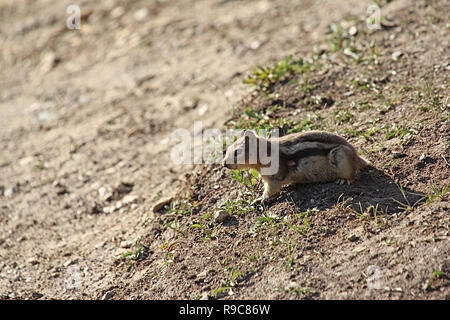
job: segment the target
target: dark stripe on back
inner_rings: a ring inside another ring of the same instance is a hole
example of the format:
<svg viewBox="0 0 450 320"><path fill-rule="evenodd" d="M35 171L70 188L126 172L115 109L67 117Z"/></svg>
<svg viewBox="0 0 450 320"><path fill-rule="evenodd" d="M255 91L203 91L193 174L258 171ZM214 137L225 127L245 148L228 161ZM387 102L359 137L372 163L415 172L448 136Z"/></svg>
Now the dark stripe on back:
<svg viewBox="0 0 450 320"><path fill-rule="evenodd" d="M289 160L298 159L314 156L327 156L330 152L330 151L336 147L337 146L331 146L333 147L325 148L307 148L296 151L298 152L287 154L285 153L280 151L281 156L284 158Z"/></svg>
<svg viewBox="0 0 450 320"><path fill-rule="evenodd" d="M298 134L293 134L285 136L279 138L279 144L288 147L303 142L317 142L327 144L341 144L351 146L347 140L340 136L321 131L318 132L302 133L297 136L294 136Z"/></svg>

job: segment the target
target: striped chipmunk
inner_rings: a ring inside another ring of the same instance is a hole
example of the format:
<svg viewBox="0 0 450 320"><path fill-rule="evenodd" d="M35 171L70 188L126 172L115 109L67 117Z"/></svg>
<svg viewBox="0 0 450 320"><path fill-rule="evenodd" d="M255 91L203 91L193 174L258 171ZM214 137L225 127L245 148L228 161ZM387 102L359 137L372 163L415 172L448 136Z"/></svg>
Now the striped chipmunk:
<svg viewBox="0 0 450 320"><path fill-rule="evenodd" d="M292 184L330 182L334 181L339 184L354 182L359 172L369 164L366 160L362 158L351 144L343 138L337 135L323 131L313 131L291 134L278 138L266 138L257 135L255 131L247 130L232 145L228 147L222 164L231 169L254 169L258 171L264 184L264 194L255 201L266 200L280 191L283 186Z"/></svg>

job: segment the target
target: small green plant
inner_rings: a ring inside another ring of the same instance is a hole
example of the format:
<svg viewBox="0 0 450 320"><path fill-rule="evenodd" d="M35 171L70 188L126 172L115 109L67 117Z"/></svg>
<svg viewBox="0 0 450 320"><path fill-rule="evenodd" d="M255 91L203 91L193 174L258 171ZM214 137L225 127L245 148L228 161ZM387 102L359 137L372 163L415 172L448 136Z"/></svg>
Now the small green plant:
<svg viewBox="0 0 450 320"><path fill-rule="evenodd" d="M228 267L228 269L230 272L230 282L229 282L231 286L235 286L236 282L241 278L242 278L243 274L239 269L231 267Z"/></svg>
<svg viewBox="0 0 450 320"><path fill-rule="evenodd" d="M245 83L253 85L264 91L268 90L273 84L279 81L283 80L292 75L298 72L306 72L309 68L311 66L302 59L294 60L291 54L281 61L274 67L258 67L254 69L252 73L245 81Z"/></svg>
<svg viewBox="0 0 450 320"><path fill-rule="evenodd" d="M198 203L196 202L189 202L189 200L183 200L179 203L171 202L168 209L168 214L171 215L177 216L182 215L180 216L187 215L191 215L196 207L198 207Z"/></svg>
<svg viewBox="0 0 450 320"><path fill-rule="evenodd" d="M449 191L450 191L450 184L447 184L443 186L440 186L436 184L433 184L431 188L432 189L427 195L427 201L428 203L433 201L436 199L444 200L444 199Z"/></svg>
<svg viewBox="0 0 450 320"><path fill-rule="evenodd" d="M138 239L134 245L136 249L133 251L129 251L123 254L123 258L127 260L129 263L128 267L128 271L130 271L133 266L134 266L136 262L140 261L144 256L144 250L147 249L145 245L142 244L140 239Z"/></svg>
<svg viewBox="0 0 450 320"><path fill-rule="evenodd" d="M167 227L179 233L184 236L185 234L180 228L178 217L175 218L175 219L170 222L167 223L166 226Z"/></svg>
<svg viewBox="0 0 450 320"><path fill-rule="evenodd" d="M317 212L318 210L317 208L313 208L301 213L296 214L291 217L287 217L283 220L283 224L297 232L302 233L300 234L306 235L309 231L311 227L311 222L310 215L313 213Z"/></svg>
<svg viewBox="0 0 450 320"><path fill-rule="evenodd" d="M217 289L213 291L212 296L212 297L216 297L215 298L219 296L219 295L223 293L230 292L230 290L233 288L230 286L222 286Z"/></svg>
<svg viewBox="0 0 450 320"><path fill-rule="evenodd" d="M221 294L228 293L230 293L232 289L243 276L244 274L238 269L232 266L225 266L225 271L229 272L229 278L226 280L222 280L222 285L217 289L213 291L212 295L213 297L217 297Z"/></svg>
<svg viewBox="0 0 450 320"><path fill-rule="evenodd" d="M127 252L123 255L125 259L126 258L136 261L138 261L143 255L144 246L141 242L140 239L138 239L135 244L136 249L134 252L130 251Z"/></svg>
<svg viewBox="0 0 450 320"><path fill-rule="evenodd" d="M207 241L215 239L217 235L218 231L218 227L217 225L211 228L204 223L194 223L190 225L190 229L199 230L201 233L201 237L199 240L204 242Z"/></svg>
<svg viewBox="0 0 450 320"><path fill-rule="evenodd" d="M335 111L334 114L336 121L337 119L337 124L340 124L348 122L354 118L354 116L349 110L341 109L342 110Z"/></svg>
<svg viewBox="0 0 450 320"><path fill-rule="evenodd" d="M400 208L401 208L405 211L410 211L415 207L426 198L421 195L416 193L410 193L418 196L422 196L413 204L411 204L402 185L398 183L397 186L398 187L400 192L402 195L405 202L392 198L392 200L398 204L399 204Z"/></svg>
<svg viewBox="0 0 450 320"><path fill-rule="evenodd" d="M164 264L166 267L170 265L170 264L174 262L174 254L175 248L177 244L176 242L171 242L173 243L165 243L161 248L166 254L164 260Z"/></svg>
<svg viewBox="0 0 450 320"><path fill-rule="evenodd" d="M425 283L423 288L425 291L430 289L435 279L440 278L446 275L444 273L442 270L437 270L433 272L429 279Z"/></svg>
<svg viewBox="0 0 450 320"><path fill-rule="evenodd" d="M295 296L310 296L314 294L315 294L315 292L313 288L309 287L293 287L289 289L297 295Z"/></svg>
<svg viewBox="0 0 450 320"><path fill-rule="evenodd" d="M359 210L354 209L352 204L348 203L353 201L353 198L347 198L347 199L337 204L336 207L340 208L343 210L348 212L349 214L358 218L365 223L369 222L373 222L379 229L383 227L388 223L385 217L387 213L381 209L380 209L378 204L368 206L364 209L360 201L358 204L359 206Z"/></svg>
<svg viewBox="0 0 450 320"><path fill-rule="evenodd" d="M393 127L386 135L386 139L390 140L391 139L395 137L402 139L406 137L411 135L411 131L407 128L403 126L398 126L400 127Z"/></svg>
<svg viewBox="0 0 450 320"><path fill-rule="evenodd" d="M264 214L256 219L255 231L258 233L259 232L266 228L273 228L275 227L277 222L280 218L276 215L272 214L268 212L265 212Z"/></svg>
<svg viewBox="0 0 450 320"><path fill-rule="evenodd" d="M235 200L228 200L220 209L226 210L230 215L246 215L254 211L256 209L252 205L254 198L251 194L242 194Z"/></svg>
<svg viewBox="0 0 450 320"><path fill-rule="evenodd" d="M286 269L290 272L294 270L294 263L296 256L296 246L297 246L296 242L290 242L286 244L287 248L287 253L288 251L287 257Z"/></svg>
<svg viewBox="0 0 450 320"><path fill-rule="evenodd" d="M248 190L253 191L254 191L258 183L259 179L259 172L253 169L249 169L248 171L242 170L232 170L232 179L244 185Z"/></svg>
<svg viewBox="0 0 450 320"><path fill-rule="evenodd" d="M351 80L350 82L352 87L353 87L357 89L362 92L368 92L372 91L376 93L380 93L380 90L378 86L374 81L364 77L363 78L359 78Z"/></svg>

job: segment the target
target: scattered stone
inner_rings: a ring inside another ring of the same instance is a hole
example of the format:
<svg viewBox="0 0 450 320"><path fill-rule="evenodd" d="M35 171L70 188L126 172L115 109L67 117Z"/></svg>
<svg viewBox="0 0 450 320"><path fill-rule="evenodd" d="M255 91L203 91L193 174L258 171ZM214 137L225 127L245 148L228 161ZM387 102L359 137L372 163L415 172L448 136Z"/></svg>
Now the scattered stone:
<svg viewBox="0 0 450 320"><path fill-rule="evenodd" d="M253 50L257 50L261 45L261 43L257 40L255 40L251 42L250 47Z"/></svg>
<svg viewBox="0 0 450 320"><path fill-rule="evenodd" d="M394 159L397 159L406 157L406 154L401 152L393 152L391 156L393 160Z"/></svg>
<svg viewBox="0 0 450 320"><path fill-rule="evenodd" d="M96 202L91 206L90 211L90 213L93 214L97 214L102 212L103 210L100 205Z"/></svg>
<svg viewBox="0 0 450 320"><path fill-rule="evenodd" d="M42 294L38 292L33 292L31 295L32 299L39 299L43 297L43 294Z"/></svg>
<svg viewBox="0 0 450 320"><path fill-rule="evenodd" d="M115 168L113 167L111 167L105 170L105 174L108 175L113 174L115 172Z"/></svg>
<svg viewBox="0 0 450 320"><path fill-rule="evenodd" d="M394 21L390 21L386 19L383 19L383 21L381 21L380 25L385 29L389 29L397 27L397 25Z"/></svg>
<svg viewBox="0 0 450 320"><path fill-rule="evenodd" d="M357 247L352 250L353 253L360 253L366 250L367 248L365 246L361 245Z"/></svg>
<svg viewBox="0 0 450 320"><path fill-rule="evenodd" d="M355 93L353 91L349 91L345 93L344 92L344 96L349 97L349 96L353 96Z"/></svg>
<svg viewBox="0 0 450 320"><path fill-rule="evenodd" d="M205 115L209 108L210 107L206 104L202 106L201 106L198 111L198 115L201 116Z"/></svg>
<svg viewBox="0 0 450 320"><path fill-rule="evenodd" d="M445 70L450 71L450 62L444 62L446 63L442 64L442 66Z"/></svg>
<svg viewBox="0 0 450 320"><path fill-rule="evenodd" d="M138 22L142 22L146 19L147 19L149 12L147 8L141 8L134 13L134 17Z"/></svg>
<svg viewBox="0 0 450 320"><path fill-rule="evenodd" d="M103 201L110 202L113 198L113 192L110 187L102 187L98 190L100 198Z"/></svg>
<svg viewBox="0 0 450 320"><path fill-rule="evenodd" d="M108 291L102 296L101 300L109 300L113 297L115 293L114 290L110 290Z"/></svg>
<svg viewBox="0 0 450 320"><path fill-rule="evenodd" d="M131 192L135 184L126 182L122 182L112 191L113 199L115 200L119 200L125 195Z"/></svg>
<svg viewBox="0 0 450 320"><path fill-rule="evenodd" d="M347 239L352 242L354 242L358 240L360 238L354 234L353 234L349 236L348 235Z"/></svg>
<svg viewBox="0 0 450 320"><path fill-rule="evenodd" d="M137 202L137 201L139 197L134 195L125 195L127 196L123 197L122 202L127 205L128 204L134 203Z"/></svg>
<svg viewBox="0 0 450 320"><path fill-rule="evenodd" d="M354 36L358 33L358 31L356 27L357 26L352 26L351 28L350 26L348 33L349 31L349 35Z"/></svg>
<svg viewBox="0 0 450 320"><path fill-rule="evenodd" d="M112 206L107 206L103 208L103 213L108 214L113 212L115 208Z"/></svg>
<svg viewBox="0 0 450 320"><path fill-rule="evenodd" d="M100 187L98 190L98 191L100 198L105 198L106 194L107 196L108 191L106 187Z"/></svg>
<svg viewBox="0 0 450 320"><path fill-rule="evenodd" d="M69 192L66 187L59 182L58 181L54 181L53 184L56 190L56 193L58 196L63 195L69 193Z"/></svg>
<svg viewBox="0 0 450 320"><path fill-rule="evenodd" d="M43 111L39 112L37 116L39 121L43 122L48 121L50 121L56 119L56 115L52 112L51 111L46 109L47 110L41 110Z"/></svg>
<svg viewBox="0 0 450 320"><path fill-rule="evenodd" d="M209 296L208 292L203 292L201 295L200 301L201 300L209 300Z"/></svg>
<svg viewBox="0 0 450 320"><path fill-rule="evenodd" d="M136 127L132 128L127 132L127 137L132 137L138 135L146 133L144 132L146 131L142 128Z"/></svg>
<svg viewBox="0 0 450 320"><path fill-rule="evenodd" d="M57 66L57 65L60 61L60 57L59 59L54 52L47 52L44 56L41 62L41 71L44 73L46 73L50 71Z"/></svg>
<svg viewBox="0 0 450 320"><path fill-rule="evenodd" d="M120 245L121 248L129 248L131 247L133 243L129 241L124 240L124 241L121 242Z"/></svg>
<svg viewBox="0 0 450 320"><path fill-rule="evenodd" d="M19 161L19 165L25 167L23 166L27 166L29 165L34 161L35 157L33 156L28 156L30 157L25 157L20 159Z"/></svg>
<svg viewBox="0 0 450 320"><path fill-rule="evenodd" d="M395 62L396 61L404 54L402 52L398 51L397 51L392 54L392 58Z"/></svg>
<svg viewBox="0 0 450 320"><path fill-rule="evenodd" d="M420 161L424 160L426 157L425 153L422 153L420 157L419 158Z"/></svg>
<svg viewBox="0 0 450 320"><path fill-rule="evenodd" d="M290 290L294 289L298 286L296 282L294 281L290 281L290 282L285 288L285 290L289 291Z"/></svg>
<svg viewBox="0 0 450 320"><path fill-rule="evenodd" d="M124 8L120 6L119 6L115 8L110 12L111 17L115 19L120 18L125 12Z"/></svg>
<svg viewBox="0 0 450 320"><path fill-rule="evenodd" d="M152 209L154 213L156 213L158 212L171 202L173 199L173 197L168 197L161 200L156 204L154 205L153 209Z"/></svg>
<svg viewBox="0 0 450 320"><path fill-rule="evenodd" d="M6 189L3 194L5 198L6 197L12 197L13 193L14 195L15 189L14 187L9 187L11 188Z"/></svg>
<svg viewBox="0 0 450 320"><path fill-rule="evenodd" d="M226 221L230 218L230 216L227 211L223 210L218 210L214 215L214 219L216 223L222 223Z"/></svg>
<svg viewBox="0 0 450 320"><path fill-rule="evenodd" d="M205 270L196 275L197 280L198 279L202 279L206 278L208 272L206 271L208 270Z"/></svg>
<svg viewBox="0 0 450 320"><path fill-rule="evenodd" d="M68 260L62 265L66 268L71 265L76 264L78 261L78 259L70 259Z"/></svg>

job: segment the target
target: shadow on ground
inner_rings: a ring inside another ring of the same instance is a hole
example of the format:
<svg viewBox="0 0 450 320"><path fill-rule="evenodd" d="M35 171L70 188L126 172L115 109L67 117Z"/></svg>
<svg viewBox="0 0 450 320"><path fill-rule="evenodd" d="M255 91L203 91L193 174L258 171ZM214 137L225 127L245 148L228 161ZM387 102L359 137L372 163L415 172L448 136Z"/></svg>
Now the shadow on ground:
<svg viewBox="0 0 450 320"><path fill-rule="evenodd" d="M314 207L320 210L329 209L339 204L348 206L359 213L367 212L375 209L384 213L392 214L403 211L409 207L414 207L425 199L425 194L399 185L384 172L374 167L373 166L361 173L358 179L352 185L337 185L333 183L297 185L289 187L277 197L272 200L269 205L284 201L289 201L298 210L302 212Z"/></svg>

